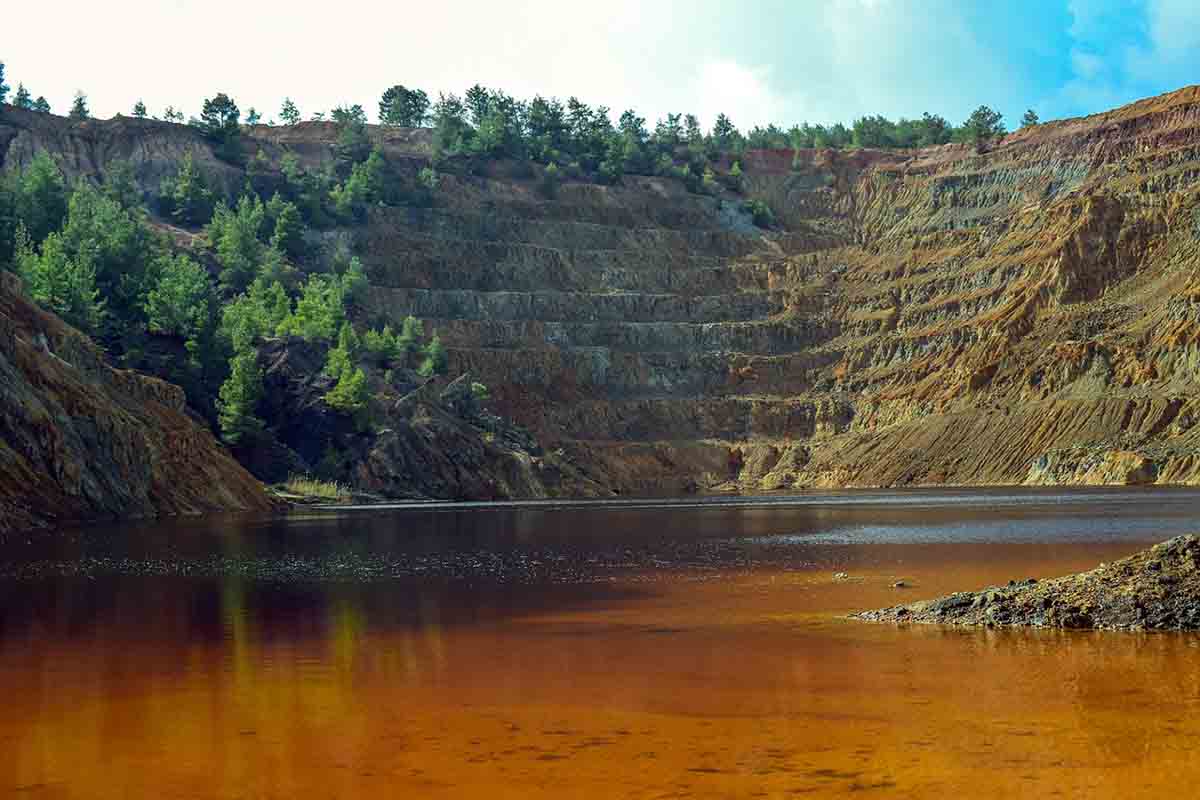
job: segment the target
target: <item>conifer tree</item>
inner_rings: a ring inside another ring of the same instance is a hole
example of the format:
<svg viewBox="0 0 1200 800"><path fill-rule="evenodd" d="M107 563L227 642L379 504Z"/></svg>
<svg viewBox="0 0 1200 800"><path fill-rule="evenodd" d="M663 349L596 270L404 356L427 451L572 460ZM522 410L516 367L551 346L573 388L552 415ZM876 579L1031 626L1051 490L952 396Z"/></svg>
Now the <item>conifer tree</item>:
<svg viewBox="0 0 1200 800"><path fill-rule="evenodd" d="M428 377L445 372L447 365L447 354L436 331L423 351L425 357L418 369L418 373L423 377Z"/></svg>
<svg viewBox="0 0 1200 800"><path fill-rule="evenodd" d="M86 119L91 115L87 105L87 96L81 91L76 91L72 105L69 114L69 119L78 121Z"/></svg>
<svg viewBox="0 0 1200 800"><path fill-rule="evenodd" d="M280 118L284 124L290 125L294 125L300 122L301 116L299 109L290 98L285 98L280 111Z"/></svg>
<svg viewBox="0 0 1200 800"><path fill-rule="evenodd" d="M338 381L333 390L326 394L324 399L329 406L344 412L355 412L364 408L367 400L366 381L366 376L363 370L347 364L341 371Z"/></svg>
<svg viewBox="0 0 1200 800"><path fill-rule="evenodd" d="M237 353L230 362L230 375L219 389L217 405L218 409L218 420L223 437L229 443L236 444L244 437L256 433L262 429L263 423L255 414L257 405L262 393L262 374L257 364L257 352L251 348Z"/></svg>
<svg viewBox="0 0 1200 800"><path fill-rule="evenodd" d="M26 110L32 110L34 105L29 92L22 83L19 83L14 97L13 104L14 107Z"/></svg>

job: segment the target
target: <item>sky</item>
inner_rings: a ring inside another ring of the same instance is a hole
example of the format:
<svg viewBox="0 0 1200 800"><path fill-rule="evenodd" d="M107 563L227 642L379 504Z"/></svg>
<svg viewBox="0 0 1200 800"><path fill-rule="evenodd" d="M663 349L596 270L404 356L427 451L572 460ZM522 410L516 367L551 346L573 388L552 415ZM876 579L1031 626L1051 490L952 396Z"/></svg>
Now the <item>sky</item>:
<svg viewBox="0 0 1200 800"><path fill-rule="evenodd" d="M928 110L958 124L980 103L999 110L1011 129L1029 107L1044 120L1097 112L1200 81L1200 0L630 0L398 0L314 5L300 0L139 0L69 1L65 4L19 2L5 9L0 54L11 87L22 81L35 97L45 95L56 113L65 113L77 89L86 93L94 117L126 113L141 98L154 116L170 105L196 115L204 98L226 91L244 111L255 106L266 120L277 116L282 98L291 96L304 115L360 102L373 119L381 91L394 84L424 89L432 97L480 83L525 99L540 94L636 111L650 123L670 112L696 113L706 126L722 111L744 130L762 124L850 122L861 115L919 116Z"/></svg>

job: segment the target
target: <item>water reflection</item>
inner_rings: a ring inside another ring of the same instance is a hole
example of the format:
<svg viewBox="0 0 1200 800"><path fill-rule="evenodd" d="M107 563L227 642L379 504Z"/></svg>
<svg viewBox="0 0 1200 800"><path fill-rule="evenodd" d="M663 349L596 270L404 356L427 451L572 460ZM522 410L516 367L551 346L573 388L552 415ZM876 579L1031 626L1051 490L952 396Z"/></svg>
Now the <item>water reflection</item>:
<svg viewBox="0 0 1200 800"><path fill-rule="evenodd" d="M1039 796L1137 796L1189 791L1200 770L1185 748L1200 732L1200 640L1193 636L888 627L847 622L845 612L897 602L899 574L925 596L1017 577L1072 572L1136 549L1146 527L1200 529L1191 494L1168 493L1139 504L1128 494L1104 509L1040 499L1037 504L867 506L574 511L552 509L299 517L291 520L209 520L108 529L6 549L0 585L0 791L50 797L545 796L820 794L874 790L920 796ZM1005 530L1020 518L1020 535L981 545L973 530ZM1078 531L1092 526L1094 541L1079 541Z"/></svg>

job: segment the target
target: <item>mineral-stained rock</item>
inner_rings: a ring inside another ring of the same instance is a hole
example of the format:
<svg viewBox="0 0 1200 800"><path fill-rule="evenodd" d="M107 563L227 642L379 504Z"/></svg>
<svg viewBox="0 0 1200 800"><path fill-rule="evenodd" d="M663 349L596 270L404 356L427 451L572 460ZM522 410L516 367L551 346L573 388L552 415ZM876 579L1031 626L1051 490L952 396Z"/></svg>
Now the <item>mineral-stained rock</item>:
<svg viewBox="0 0 1200 800"><path fill-rule="evenodd" d="M371 425L359 425L353 416L333 410L323 399L334 383L322 373L326 347L296 338L267 340L259 350L265 389L260 411L272 423L262 436L250 437L237 448L237 457L265 481L277 482L320 466L364 493L387 498L485 500L563 496L584 497L608 496L612 492L582 472L565 453L544 450L528 431L488 411L475 396L469 373L452 378L420 378L412 369L396 369L389 390L401 389L398 398L375 410L378 416ZM372 369L372 380L380 381L379 369Z"/></svg>
<svg viewBox="0 0 1200 800"><path fill-rule="evenodd" d="M961 592L942 598L856 614L857 618L869 621L966 625L1165 630L1200 630L1200 537L1189 535L1175 538L1124 559L1084 573L1043 581L1029 579L975 592Z"/></svg>
<svg viewBox="0 0 1200 800"><path fill-rule="evenodd" d="M365 224L320 235L342 237L360 252L373 287L359 322L399 324L410 313L438 332L449 353L449 375L468 373L491 390L490 410L530 431L547 453L563 452L607 489L628 493L723 487L746 491L857 486L1200 483L1200 251L1200 87L1190 87L1093 116L1029 126L997 140L984 154L959 143L912 150L750 150L741 156L743 194L697 195L672 178L628 175L611 187L571 178L550 198L504 162L440 163L440 183L427 204L372 209ZM188 151L217 183L237 191L247 178L187 127L149 120L71 121L7 107L0 121L0 162L14 170L45 148L70 177L99 178L112 159L128 159L150 199ZM261 151L271 178L285 149L311 170L331 162L337 126L313 122L295 126L251 127L242 138L248 158ZM371 127L392 173L409 177L430 163L430 131ZM780 223L772 230L756 229L735 211L745 199L765 200Z"/></svg>
<svg viewBox="0 0 1200 800"><path fill-rule="evenodd" d="M0 532L90 520L223 510L265 510L271 506L262 486L221 447L211 434L185 413L183 391L158 379L109 367L100 351L87 338L52 315L39 310L22 295L16 276L0 271Z"/></svg>

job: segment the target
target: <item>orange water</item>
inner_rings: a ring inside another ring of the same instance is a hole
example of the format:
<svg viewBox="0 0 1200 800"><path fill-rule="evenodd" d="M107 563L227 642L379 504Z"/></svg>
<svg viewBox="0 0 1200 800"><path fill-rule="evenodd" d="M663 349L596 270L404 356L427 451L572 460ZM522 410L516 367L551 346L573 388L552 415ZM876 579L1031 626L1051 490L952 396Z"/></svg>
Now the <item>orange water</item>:
<svg viewBox="0 0 1200 800"><path fill-rule="evenodd" d="M834 549L807 566L646 563L577 583L436 580L265 582L244 577L111 575L9 581L0 596L0 796L105 798L682 797L902 796L907 797L1190 797L1200 783L1200 636L889 627L845 620L846 612L1033 575L1043 577L1087 568L1140 548L1140 542L1111 542L876 544Z"/></svg>

